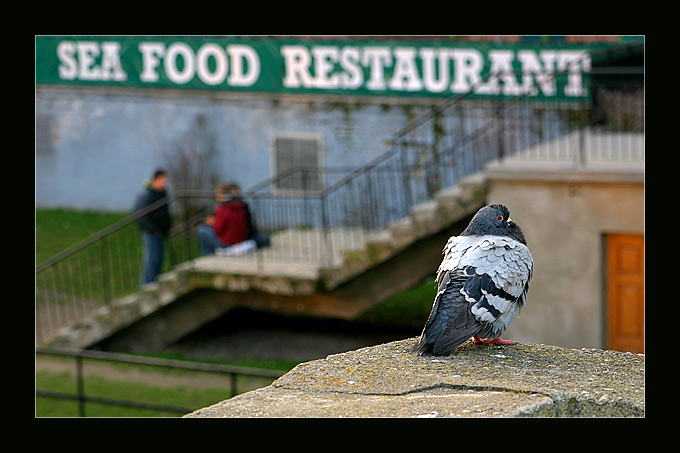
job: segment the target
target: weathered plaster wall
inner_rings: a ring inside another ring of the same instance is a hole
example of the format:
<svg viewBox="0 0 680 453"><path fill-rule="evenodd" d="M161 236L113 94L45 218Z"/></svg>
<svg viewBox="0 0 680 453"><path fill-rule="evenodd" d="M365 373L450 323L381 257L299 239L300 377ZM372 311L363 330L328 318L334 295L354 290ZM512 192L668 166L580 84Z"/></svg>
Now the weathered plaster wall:
<svg viewBox="0 0 680 453"><path fill-rule="evenodd" d="M359 166L388 149L391 136L426 107L422 105L359 102L350 99L340 102L319 98L288 97L281 99L262 96L210 97L203 95L152 94L139 91L116 93L41 88L36 93L36 115L47 116L51 124L51 152L36 152L36 205L43 207L62 207L124 211L131 209L134 198L156 167L167 166L164 154L170 152L176 144L198 129L213 141L215 153L210 163L211 177L218 182L236 180L245 189L273 176L271 158L273 137L277 133L316 133L322 135L324 151L321 162L325 166Z"/></svg>
<svg viewBox="0 0 680 453"><path fill-rule="evenodd" d="M569 170L543 171L525 165L522 170L497 167L489 169L486 174L489 185L487 202L504 204L509 207L512 218L522 227L535 262L534 273L525 309L503 336L521 341L539 342L567 347L605 347L606 330L604 235L608 233L644 233L644 165L633 172Z"/></svg>

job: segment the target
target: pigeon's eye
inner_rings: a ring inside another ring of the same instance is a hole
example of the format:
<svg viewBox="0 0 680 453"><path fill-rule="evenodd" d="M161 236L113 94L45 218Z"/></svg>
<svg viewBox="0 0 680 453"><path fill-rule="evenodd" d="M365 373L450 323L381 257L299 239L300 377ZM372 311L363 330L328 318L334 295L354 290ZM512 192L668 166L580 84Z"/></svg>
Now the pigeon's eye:
<svg viewBox="0 0 680 453"><path fill-rule="evenodd" d="M498 216L497 219L498 221L502 221L503 219L503 217L502 216Z"/></svg>

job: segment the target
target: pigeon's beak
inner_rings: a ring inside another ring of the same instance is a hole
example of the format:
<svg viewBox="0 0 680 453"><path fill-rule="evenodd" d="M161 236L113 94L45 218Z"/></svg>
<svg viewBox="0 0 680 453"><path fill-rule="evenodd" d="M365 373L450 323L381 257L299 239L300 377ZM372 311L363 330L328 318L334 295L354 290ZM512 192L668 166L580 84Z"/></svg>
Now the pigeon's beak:
<svg viewBox="0 0 680 453"><path fill-rule="evenodd" d="M508 226L513 227L516 225L512 219L510 218L508 218L507 222Z"/></svg>

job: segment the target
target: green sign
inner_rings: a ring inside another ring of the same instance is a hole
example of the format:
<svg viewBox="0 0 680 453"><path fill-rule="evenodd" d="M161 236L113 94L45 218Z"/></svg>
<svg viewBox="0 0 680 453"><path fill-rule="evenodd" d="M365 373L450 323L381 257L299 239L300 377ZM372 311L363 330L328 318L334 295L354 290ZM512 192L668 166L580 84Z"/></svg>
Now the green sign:
<svg viewBox="0 0 680 453"><path fill-rule="evenodd" d="M514 44L459 43L345 40L292 40L250 37L128 37L36 36L36 84L169 89L210 90L271 93L370 96L448 96L471 91L478 97L505 95L514 96L528 93L531 98L563 100L578 99L588 96L586 78L591 65L586 46L551 47Z"/></svg>

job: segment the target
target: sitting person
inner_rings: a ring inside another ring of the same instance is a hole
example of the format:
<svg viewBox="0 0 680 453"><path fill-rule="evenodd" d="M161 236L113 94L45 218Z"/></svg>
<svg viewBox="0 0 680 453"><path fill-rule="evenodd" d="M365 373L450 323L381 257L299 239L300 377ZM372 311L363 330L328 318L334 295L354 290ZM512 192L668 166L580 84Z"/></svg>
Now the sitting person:
<svg viewBox="0 0 680 453"><path fill-rule="evenodd" d="M215 207L214 215L207 218L205 224L198 227L197 231L200 253L204 255L213 254L217 250L228 248L227 251L231 250L234 253L219 253L223 254L243 254L255 247L245 247L249 243L242 244L253 236L254 230L248 206L240 195L240 189L235 183L221 184L216 191L216 200L220 203ZM232 250L233 246L238 244L241 246Z"/></svg>

